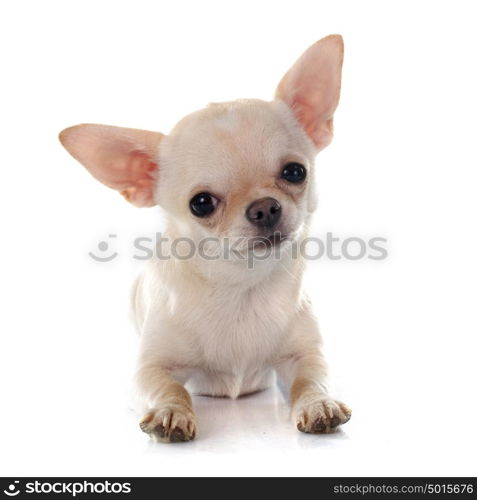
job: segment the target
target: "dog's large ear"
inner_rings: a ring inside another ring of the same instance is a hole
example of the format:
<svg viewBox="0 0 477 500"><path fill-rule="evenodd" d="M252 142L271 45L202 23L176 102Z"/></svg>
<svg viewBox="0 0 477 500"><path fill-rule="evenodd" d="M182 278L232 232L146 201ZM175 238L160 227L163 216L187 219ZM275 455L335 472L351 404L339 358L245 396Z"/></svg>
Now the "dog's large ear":
<svg viewBox="0 0 477 500"><path fill-rule="evenodd" d="M343 56L343 41L341 35L331 35L320 40L308 48L285 75L280 82L276 91L275 97L285 102L292 110L301 125L318 149L322 149L330 143L333 135L333 115L339 102Z"/></svg>
<svg viewBox="0 0 477 500"><path fill-rule="evenodd" d="M94 124L82 124L65 129L61 132L59 137L62 144L72 156L85 166L94 177L107 186L119 191L128 201L139 207L149 207L155 205L154 190L158 172L158 162L159 144L163 136L159 133L141 130Z"/></svg>

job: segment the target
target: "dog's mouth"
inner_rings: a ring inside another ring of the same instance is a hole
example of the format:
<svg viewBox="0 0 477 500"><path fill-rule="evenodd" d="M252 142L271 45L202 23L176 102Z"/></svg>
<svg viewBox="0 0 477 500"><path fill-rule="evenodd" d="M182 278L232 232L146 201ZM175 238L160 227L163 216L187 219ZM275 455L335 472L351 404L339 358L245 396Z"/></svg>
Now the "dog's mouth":
<svg viewBox="0 0 477 500"><path fill-rule="evenodd" d="M248 245L249 249L253 250L257 249L258 250L266 249L274 247L281 245L284 241L288 239L288 235L278 232L273 233L273 234L266 236L255 237L251 238Z"/></svg>

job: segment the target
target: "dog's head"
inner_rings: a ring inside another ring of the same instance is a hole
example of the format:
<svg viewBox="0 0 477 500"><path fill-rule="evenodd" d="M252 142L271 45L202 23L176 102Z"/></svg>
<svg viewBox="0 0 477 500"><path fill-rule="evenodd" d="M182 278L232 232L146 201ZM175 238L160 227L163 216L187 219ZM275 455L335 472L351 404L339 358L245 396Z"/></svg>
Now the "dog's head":
<svg viewBox="0 0 477 500"><path fill-rule="evenodd" d="M258 237L263 244L278 245L285 239L291 240L300 233L308 214L314 210L313 163L316 153L329 144L332 138L333 115L339 101L343 47L341 36L332 35L317 42L306 51L279 82L274 101L244 100L210 105L202 110L192 113L179 122L169 135L146 131L101 125L79 125L64 130L59 137L65 148L99 180L108 186L117 190L130 202L139 207L161 205L180 234L197 240L209 237L243 239L246 245Z"/></svg>

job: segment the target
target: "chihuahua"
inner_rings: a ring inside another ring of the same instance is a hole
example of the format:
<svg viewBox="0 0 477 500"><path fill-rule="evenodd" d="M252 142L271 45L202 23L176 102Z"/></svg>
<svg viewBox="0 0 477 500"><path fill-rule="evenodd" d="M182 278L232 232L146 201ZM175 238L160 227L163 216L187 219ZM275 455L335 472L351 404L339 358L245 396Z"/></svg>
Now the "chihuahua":
<svg viewBox="0 0 477 500"><path fill-rule="evenodd" d="M292 243L299 244L305 237L310 218L316 207L314 161L315 155L332 141L333 115L339 101L343 55L343 41L340 35L330 35L310 46L283 77L271 102L253 99L212 104L183 118L167 136L157 132L92 124L77 125L63 130L60 135L61 144L98 180L121 193L129 202L139 207L161 206L165 214L167 246L185 254L167 259L155 256L134 284L132 296L134 315L141 339L136 381L141 430L160 442L179 442L193 440L196 434L196 420L190 394L235 398L267 388L277 376L289 393L293 421L298 430L307 433L329 433L350 419L351 409L330 396L326 386L326 366L321 349L322 341L310 303L302 288L304 259L290 251ZM204 251L190 255L191 242ZM253 266L247 256L253 248ZM234 247L226 253L226 241Z"/></svg>

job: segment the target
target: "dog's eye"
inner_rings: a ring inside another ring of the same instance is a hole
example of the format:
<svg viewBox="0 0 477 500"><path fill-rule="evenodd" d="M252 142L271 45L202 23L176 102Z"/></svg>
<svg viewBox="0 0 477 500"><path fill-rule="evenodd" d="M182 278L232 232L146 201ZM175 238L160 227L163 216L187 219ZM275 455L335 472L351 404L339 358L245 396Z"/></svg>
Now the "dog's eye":
<svg viewBox="0 0 477 500"><path fill-rule="evenodd" d="M300 183L304 181L306 177L306 170L304 166L298 163L293 162L285 165L283 169L280 177L291 183Z"/></svg>
<svg viewBox="0 0 477 500"><path fill-rule="evenodd" d="M199 217L206 217L212 214L217 207L218 201L213 195L204 192L196 195L190 200L190 206L191 212L195 215Z"/></svg>

